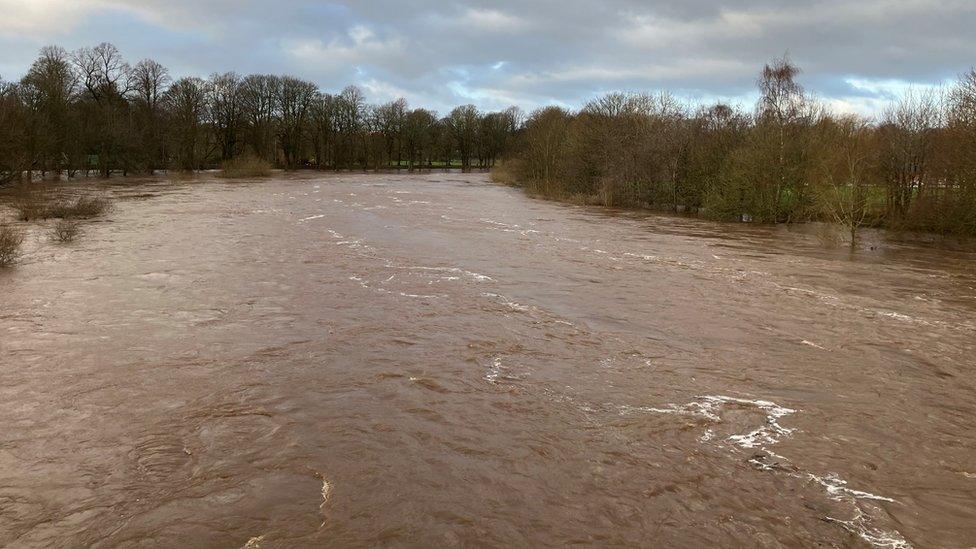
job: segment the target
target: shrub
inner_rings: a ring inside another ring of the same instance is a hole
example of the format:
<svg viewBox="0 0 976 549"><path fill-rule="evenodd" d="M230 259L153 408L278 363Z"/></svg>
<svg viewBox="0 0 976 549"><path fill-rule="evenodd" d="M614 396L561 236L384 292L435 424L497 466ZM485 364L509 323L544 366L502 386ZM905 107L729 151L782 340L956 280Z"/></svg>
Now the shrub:
<svg viewBox="0 0 976 549"><path fill-rule="evenodd" d="M225 162L221 166L222 170L218 176L222 178L251 178L266 177L270 176L272 172L272 165L263 159L249 156L235 158Z"/></svg>
<svg viewBox="0 0 976 549"><path fill-rule="evenodd" d="M58 196L50 197L37 192L30 192L21 196L12 203L12 207L18 211L20 220L26 221L55 218L69 219L73 218L82 219L94 218L104 214L110 209L111 203L108 199L99 197L81 197L74 201Z"/></svg>
<svg viewBox="0 0 976 549"><path fill-rule="evenodd" d="M77 237L80 232L80 227L77 221L69 219L62 219L56 223L52 230L52 238L57 241L64 243L72 242Z"/></svg>
<svg viewBox="0 0 976 549"><path fill-rule="evenodd" d="M19 257L20 247L23 241L23 233L17 229L0 224L0 268L11 264Z"/></svg>
<svg viewBox="0 0 976 549"><path fill-rule="evenodd" d="M22 221L28 221L46 218L49 205L49 201L41 193L35 192L22 192L11 203L11 207L18 211L18 219Z"/></svg>
<svg viewBox="0 0 976 549"><path fill-rule="evenodd" d="M72 204L69 202L60 204L58 208L51 217L59 217L65 219L88 219L98 217L107 212L111 207L111 203L108 199L100 197L82 197Z"/></svg>

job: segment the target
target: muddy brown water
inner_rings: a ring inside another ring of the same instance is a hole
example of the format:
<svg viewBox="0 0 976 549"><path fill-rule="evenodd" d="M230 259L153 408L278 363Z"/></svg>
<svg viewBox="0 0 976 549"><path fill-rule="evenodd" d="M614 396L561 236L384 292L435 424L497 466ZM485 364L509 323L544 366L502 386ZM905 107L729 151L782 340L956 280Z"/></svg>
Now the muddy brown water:
<svg viewBox="0 0 976 549"><path fill-rule="evenodd" d="M976 254L884 239L854 254L824 245L809 229L718 224L674 217L624 214L529 199L514 189L492 185L485 174L294 175L253 182L133 180L77 184L112 195L116 207L104 220L86 224L79 242L56 246L36 224L30 227L22 264L0 272L0 543L13 547L593 546L884 547L969 547L976 544Z"/></svg>

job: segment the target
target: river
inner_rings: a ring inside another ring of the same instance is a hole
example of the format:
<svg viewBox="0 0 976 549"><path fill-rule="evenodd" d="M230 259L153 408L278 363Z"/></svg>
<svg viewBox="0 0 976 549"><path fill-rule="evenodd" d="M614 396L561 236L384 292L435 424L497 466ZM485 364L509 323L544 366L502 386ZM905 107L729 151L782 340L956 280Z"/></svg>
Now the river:
<svg viewBox="0 0 976 549"><path fill-rule="evenodd" d="M605 210L529 199L516 189L493 185L486 174L296 174L260 181L125 179L79 184L112 196L116 207L103 220L87 223L78 243L55 246L36 225L29 230L23 262L0 273L0 545L15 547L106 547L487 546L972 547L976 542L976 253L870 235L860 251L825 245L810 227L766 227Z"/></svg>

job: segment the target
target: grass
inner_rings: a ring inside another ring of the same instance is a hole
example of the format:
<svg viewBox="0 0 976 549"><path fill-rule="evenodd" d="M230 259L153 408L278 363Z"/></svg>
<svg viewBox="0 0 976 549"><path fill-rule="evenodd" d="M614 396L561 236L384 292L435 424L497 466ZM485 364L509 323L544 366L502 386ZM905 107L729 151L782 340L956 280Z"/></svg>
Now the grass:
<svg viewBox="0 0 976 549"><path fill-rule="evenodd" d="M228 179L235 178L250 178L267 177L272 174L272 165L265 160L253 157L246 156L237 158L224 162L221 166L221 170L219 177Z"/></svg>
<svg viewBox="0 0 976 549"><path fill-rule="evenodd" d="M4 225L0 225L0 267L5 267L14 263L20 254L20 247L23 241L24 236L20 230Z"/></svg>

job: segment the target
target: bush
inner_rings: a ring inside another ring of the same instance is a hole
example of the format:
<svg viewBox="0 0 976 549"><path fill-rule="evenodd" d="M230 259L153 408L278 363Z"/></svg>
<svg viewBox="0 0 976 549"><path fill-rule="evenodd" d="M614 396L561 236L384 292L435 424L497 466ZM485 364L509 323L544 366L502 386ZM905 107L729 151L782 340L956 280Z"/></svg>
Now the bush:
<svg viewBox="0 0 976 549"><path fill-rule="evenodd" d="M80 227L77 221L69 219L62 219L56 223L52 230L52 238L59 242L66 243L71 242L77 237L80 232Z"/></svg>
<svg viewBox="0 0 976 549"><path fill-rule="evenodd" d="M28 221L46 218L49 206L49 202L41 193L35 192L23 192L12 201L11 205L18 213L18 219L22 221Z"/></svg>
<svg viewBox="0 0 976 549"><path fill-rule="evenodd" d="M270 176L272 172L272 168L271 164L264 160L256 157L247 156L235 158L226 162L221 165L222 170L218 176L222 178L251 178L266 177Z"/></svg>
<svg viewBox="0 0 976 549"><path fill-rule="evenodd" d="M55 218L70 219L88 219L100 216L107 212L111 207L111 202L107 199L99 197L81 197L74 201L59 196L49 197L37 192L30 192L21 196L12 203L12 207L18 211L20 220L27 221Z"/></svg>
<svg viewBox="0 0 976 549"><path fill-rule="evenodd" d="M20 247L23 241L23 233L17 229L0 224L0 268L11 264L19 257Z"/></svg>
<svg viewBox="0 0 976 549"><path fill-rule="evenodd" d="M61 202L52 211L51 217L58 217L64 219L88 219L99 217L111 209L111 203L108 199L99 197L81 197L75 203L65 202Z"/></svg>

